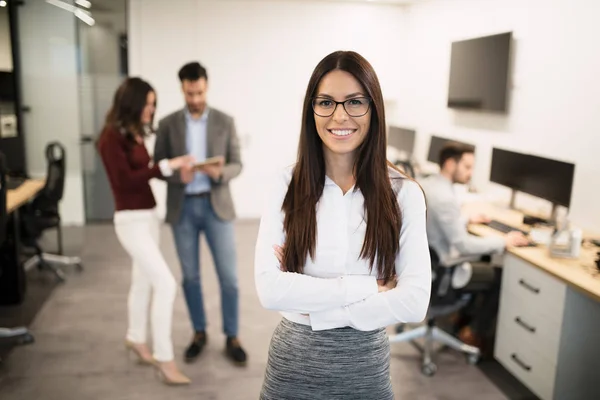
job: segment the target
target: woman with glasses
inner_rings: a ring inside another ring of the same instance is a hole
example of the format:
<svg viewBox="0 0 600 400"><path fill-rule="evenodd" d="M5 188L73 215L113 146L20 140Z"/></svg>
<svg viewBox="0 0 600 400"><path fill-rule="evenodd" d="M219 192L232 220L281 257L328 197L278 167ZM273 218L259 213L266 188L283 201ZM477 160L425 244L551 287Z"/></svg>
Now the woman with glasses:
<svg viewBox="0 0 600 400"><path fill-rule="evenodd" d="M357 53L340 51L328 55L316 67L308 84L304 104L297 163L283 172L276 182L261 219L255 254L255 278L258 295L264 308L280 311L283 316L272 337L265 377L260 398L264 400L353 398L385 400L394 398L390 377L390 349L384 327L401 322L419 322L424 319L429 301L431 282L430 260L426 232L426 206L421 188L386 161L386 134L383 98L377 76L371 65Z"/></svg>

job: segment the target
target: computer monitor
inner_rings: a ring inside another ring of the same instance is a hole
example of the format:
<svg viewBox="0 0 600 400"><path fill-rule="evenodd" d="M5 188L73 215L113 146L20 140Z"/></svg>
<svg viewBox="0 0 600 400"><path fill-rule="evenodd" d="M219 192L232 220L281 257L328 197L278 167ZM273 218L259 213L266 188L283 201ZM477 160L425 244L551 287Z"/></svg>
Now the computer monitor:
<svg viewBox="0 0 600 400"><path fill-rule="evenodd" d="M574 164L528 154L524 154L493 147L490 177L490 181L507 187L513 190L511 205L514 209L514 199L517 191L521 192L550 201L553 205L553 215L556 210L556 206L563 206L568 208L570 204L575 168Z"/></svg>
<svg viewBox="0 0 600 400"><path fill-rule="evenodd" d="M428 155L427 160L434 163L439 163L439 156L442 149L446 144L450 142L469 147L473 149L473 153L475 150L475 146L471 144L447 138L436 136L431 136L429 151Z"/></svg>
<svg viewBox="0 0 600 400"><path fill-rule="evenodd" d="M387 144L397 150L406 154L406 158L408 159L412 158L412 156L414 149L416 133L415 130L410 129L396 126L390 126L388 133L388 139Z"/></svg>

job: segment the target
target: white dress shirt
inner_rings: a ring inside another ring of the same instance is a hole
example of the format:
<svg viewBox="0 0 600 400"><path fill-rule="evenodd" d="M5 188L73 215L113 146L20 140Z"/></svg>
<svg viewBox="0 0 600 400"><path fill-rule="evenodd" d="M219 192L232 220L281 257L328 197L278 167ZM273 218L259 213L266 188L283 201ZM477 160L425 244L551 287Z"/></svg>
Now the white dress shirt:
<svg viewBox="0 0 600 400"><path fill-rule="evenodd" d="M429 304L431 285L431 268L426 231L426 208L423 194L418 184L404 177L395 170L390 169L390 177L400 206L402 221L398 253L395 266L398 279L396 288L386 292L378 293L377 268L369 272L369 262L360 256L366 229L363 206L364 199L360 190L350 189L346 194L327 176L322 196L317 206L317 240L315 258L308 257L302 274L281 271L273 246L285 244L285 233L283 227L284 213L281 209L291 179L293 167L287 167L276 181L266 204L261 220L255 251L255 282L259 298L264 308L280 311L284 317L291 321L311 326L314 331L345 327L366 331L373 330L401 322L419 322L424 319Z"/></svg>

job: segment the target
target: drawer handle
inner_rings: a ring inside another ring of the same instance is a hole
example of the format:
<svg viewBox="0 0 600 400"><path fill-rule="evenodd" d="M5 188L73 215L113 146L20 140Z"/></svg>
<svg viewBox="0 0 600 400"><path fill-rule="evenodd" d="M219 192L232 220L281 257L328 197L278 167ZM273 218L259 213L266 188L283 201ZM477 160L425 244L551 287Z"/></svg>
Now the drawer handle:
<svg viewBox="0 0 600 400"><path fill-rule="evenodd" d="M536 331L536 328L531 326L523 321L520 317L516 317L515 320L515 322L530 332L533 333Z"/></svg>
<svg viewBox="0 0 600 400"><path fill-rule="evenodd" d="M524 369L524 370L529 371L533 368L532 367L528 365L518 358L518 357L514 352L511 356L514 362Z"/></svg>
<svg viewBox="0 0 600 400"><path fill-rule="evenodd" d="M533 286L526 282L522 279L520 279L519 282L522 286L533 292L537 294L540 292L540 289Z"/></svg>

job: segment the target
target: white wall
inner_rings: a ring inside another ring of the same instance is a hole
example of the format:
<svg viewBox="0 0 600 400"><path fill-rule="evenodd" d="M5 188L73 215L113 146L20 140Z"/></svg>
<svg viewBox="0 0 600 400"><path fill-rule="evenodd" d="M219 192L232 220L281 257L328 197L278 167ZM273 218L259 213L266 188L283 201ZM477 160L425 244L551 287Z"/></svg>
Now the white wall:
<svg viewBox="0 0 600 400"><path fill-rule="evenodd" d="M13 66L10 33L9 21L7 7L1 7L0 10L0 71L13 71Z"/></svg>
<svg viewBox="0 0 600 400"><path fill-rule="evenodd" d="M50 141L58 140L65 146L67 153L67 171L64 197L61 203L61 214L64 224L84 224L84 210L80 147L79 140L80 125L76 49L75 19L72 14L41 1L25 2L19 11L20 45L22 72L22 85L23 103L31 107L31 111L22 115L25 134L28 168L29 172L32 176L46 176L45 146Z"/></svg>
<svg viewBox="0 0 600 400"><path fill-rule="evenodd" d="M573 221L587 229L600 230L600 181L598 174L600 163L597 152L600 148L600 54L598 50L600 2L593 0L432 0L408 9L407 49L402 55L403 62L401 89L397 95L399 120L418 129L416 152L421 160L426 157L430 134L447 136L477 144L477 163L474 185L481 189L499 190L499 186L488 183L492 147L496 146L576 163L576 173L570 213ZM513 30L514 44L512 86L509 99L510 109L506 115L449 110L446 106L451 41ZM532 205L532 200L520 195L518 203ZM549 210L548 202L537 202L541 210ZM508 201L508 191L502 189L501 194Z"/></svg>
<svg viewBox="0 0 600 400"><path fill-rule="evenodd" d="M198 60L207 67L209 78L209 103L234 116L243 145L242 152L244 167L242 175L232 183L235 204L240 218L260 217L264 192L262 186L268 176L277 168L295 162L303 96L310 76L318 61L334 50L357 50L372 63L379 76L388 105L393 108L400 93L400 74L404 61L404 21L402 8L363 3L316 2L312 1L225 1L180 0L175 3L156 0L130 0L129 27L130 75L139 75L151 82L158 94L157 119L183 106L177 75L178 69L187 61ZM162 182L153 182L160 210L164 210L164 186Z"/></svg>

